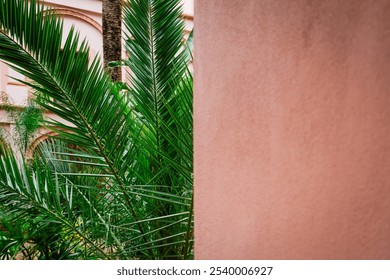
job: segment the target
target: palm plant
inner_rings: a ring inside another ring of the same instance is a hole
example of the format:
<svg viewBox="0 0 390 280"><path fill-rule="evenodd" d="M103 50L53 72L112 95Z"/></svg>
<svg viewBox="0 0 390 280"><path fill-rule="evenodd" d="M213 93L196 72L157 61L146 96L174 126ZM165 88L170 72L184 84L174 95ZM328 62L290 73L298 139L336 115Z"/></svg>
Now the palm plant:
<svg viewBox="0 0 390 280"><path fill-rule="evenodd" d="M0 258L14 258L21 255L25 258L108 259L122 258L133 259L192 259L193 229L192 75L188 68L190 53L183 39L184 24L181 17L182 11L178 0L129 0L123 3L123 22L128 31L126 42L129 58L121 63L131 77L129 84L114 83L102 68L102 64L98 56L89 62L87 43L72 29L62 46L63 29L62 20L52 11L46 11L41 3L31 0L0 0L0 59L28 78L24 83L35 91L36 103L44 109L56 113L63 121L46 119L43 124L58 135L40 146L32 160L26 160L6 148L1 151L0 166Z"/></svg>

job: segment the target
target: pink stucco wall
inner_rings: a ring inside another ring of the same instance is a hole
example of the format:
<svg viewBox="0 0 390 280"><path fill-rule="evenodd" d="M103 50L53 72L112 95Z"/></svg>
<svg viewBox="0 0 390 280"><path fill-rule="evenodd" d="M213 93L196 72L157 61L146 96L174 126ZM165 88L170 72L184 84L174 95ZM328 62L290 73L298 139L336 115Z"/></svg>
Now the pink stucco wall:
<svg viewBox="0 0 390 280"><path fill-rule="evenodd" d="M295 0L196 0L195 5L195 190L195 254L197 259L390 259L390 0L342 0Z"/></svg>

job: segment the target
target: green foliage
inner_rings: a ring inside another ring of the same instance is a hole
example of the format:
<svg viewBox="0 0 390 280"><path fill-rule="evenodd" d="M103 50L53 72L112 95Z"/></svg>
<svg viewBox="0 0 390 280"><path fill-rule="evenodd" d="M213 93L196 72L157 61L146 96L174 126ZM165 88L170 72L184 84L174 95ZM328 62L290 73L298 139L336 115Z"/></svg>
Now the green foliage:
<svg viewBox="0 0 390 280"><path fill-rule="evenodd" d="M21 81L35 90L36 104L60 116L64 121L46 120L45 125L59 134L56 138L41 144L32 161L19 160L7 149L1 150L0 176L0 257L8 258L80 259L192 259L193 235L193 194L192 75L188 68L191 53L183 42L184 25L178 0L129 0L124 3L124 23L129 31L126 41L129 59L120 64L131 74L131 84L113 83L103 69L98 56L89 62L88 55L89 47L85 40L81 42L78 35L72 28L62 47L63 23L53 12L44 12L44 7L35 1L13 0L0 0L0 59L33 82ZM23 124L26 129L36 129L35 122L29 127L24 116ZM28 116L35 116L36 111L30 111Z"/></svg>
<svg viewBox="0 0 390 280"><path fill-rule="evenodd" d="M21 150L26 151L31 140L32 140L35 133L41 126L43 122L43 115L41 109L34 105L34 102L30 102L30 104L24 108L19 112L14 112L13 117L15 121L17 139L14 140L18 142Z"/></svg>

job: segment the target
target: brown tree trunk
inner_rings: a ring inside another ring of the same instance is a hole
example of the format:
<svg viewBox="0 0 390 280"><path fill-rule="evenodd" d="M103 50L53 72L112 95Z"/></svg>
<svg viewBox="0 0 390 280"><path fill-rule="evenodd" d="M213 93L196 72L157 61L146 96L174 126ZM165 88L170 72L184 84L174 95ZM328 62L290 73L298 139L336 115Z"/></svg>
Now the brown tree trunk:
<svg viewBox="0 0 390 280"><path fill-rule="evenodd" d="M103 34L103 47L104 67L107 68L109 62L121 60L121 48L122 44L121 37L121 7L120 0L103 0L102 12ZM121 67L111 68L109 72L113 81L121 81Z"/></svg>

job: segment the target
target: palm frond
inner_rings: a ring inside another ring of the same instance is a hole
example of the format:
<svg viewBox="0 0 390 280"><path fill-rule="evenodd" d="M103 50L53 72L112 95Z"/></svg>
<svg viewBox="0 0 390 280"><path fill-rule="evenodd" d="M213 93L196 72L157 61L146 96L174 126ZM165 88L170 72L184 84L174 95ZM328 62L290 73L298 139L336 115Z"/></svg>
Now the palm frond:
<svg viewBox="0 0 390 280"><path fill-rule="evenodd" d="M113 149L120 149L124 153L129 144L129 129L131 125L127 107L125 102L102 69L100 60L97 56L90 64L88 60L89 47L85 41L80 42L78 34L71 30L63 47L61 47L62 35L62 21L52 12L46 13L42 5L37 5L34 0L29 5L27 1L9 0L0 2L0 59L6 61L10 66L30 79L35 82L23 82L36 90L37 100L41 106L54 112L61 118L69 123L54 121L50 123L69 133L61 133L62 138L70 141L74 140L72 136L77 137L77 144L102 157L117 180L121 181L119 171L114 167L114 163L117 159L112 154ZM18 16L15 20L15 12Z"/></svg>
<svg viewBox="0 0 390 280"><path fill-rule="evenodd" d="M190 57L183 41L184 22L181 17L182 12L180 1L172 0L165 1L159 0L129 0L124 8L124 23L128 31L126 42L129 58L127 63L131 77L130 101L137 114L142 133L138 134L137 144L143 152L147 154L147 169L143 173L148 184L158 186L152 190L163 197L162 193L183 197L183 193L189 192L188 204L179 206L169 201L154 200L148 204L150 217L165 217L177 212L187 211L187 221L172 228L162 228L163 219L156 219L154 227L162 229L156 234L159 236L153 244L160 254L170 255L176 254L179 248L186 247L190 238L182 237L191 234L192 221L191 205L193 164L192 123L192 74L188 70Z"/></svg>
<svg viewBox="0 0 390 280"><path fill-rule="evenodd" d="M47 168L37 164L32 167L26 166L22 161L15 159L12 153L6 151L2 151L0 167L0 204L4 207L12 207L12 210L2 211L2 219L6 221L13 221L17 216L18 220L34 220L34 230L25 241L36 244L37 243L32 236L34 236L34 232L45 232L48 228L53 229L58 228L48 238L60 238L56 235L61 235L61 240L72 240L72 247L82 244L88 244L89 250L93 250L95 255L99 255L102 258L108 258L107 254L97 245L96 241L89 236L88 231L79 226L78 222L81 217L76 204L77 189L74 184L68 180L62 180L55 175L49 173ZM42 237L37 240L42 243Z"/></svg>

